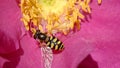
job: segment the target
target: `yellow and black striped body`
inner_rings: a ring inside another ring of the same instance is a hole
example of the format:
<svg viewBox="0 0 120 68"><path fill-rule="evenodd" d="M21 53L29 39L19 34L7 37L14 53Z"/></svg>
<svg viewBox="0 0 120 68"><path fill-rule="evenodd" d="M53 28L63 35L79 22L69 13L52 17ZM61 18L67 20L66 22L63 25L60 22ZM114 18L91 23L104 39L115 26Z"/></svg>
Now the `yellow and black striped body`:
<svg viewBox="0 0 120 68"><path fill-rule="evenodd" d="M41 33L40 30L36 30L36 32L34 36L35 39L39 39L40 41L44 41L48 47L49 47L55 50L63 50L64 48L63 43L57 38L53 36L49 36L44 33Z"/></svg>
<svg viewBox="0 0 120 68"><path fill-rule="evenodd" d="M47 37L45 42L46 44L46 45L55 50L63 50L64 48L63 43L57 38L53 36L48 36L50 37Z"/></svg>

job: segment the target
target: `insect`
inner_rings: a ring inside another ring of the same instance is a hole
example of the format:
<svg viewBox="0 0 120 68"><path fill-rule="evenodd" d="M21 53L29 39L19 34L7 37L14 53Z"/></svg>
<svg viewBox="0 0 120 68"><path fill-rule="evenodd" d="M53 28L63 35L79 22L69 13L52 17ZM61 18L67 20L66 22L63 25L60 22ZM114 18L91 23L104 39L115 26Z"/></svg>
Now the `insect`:
<svg viewBox="0 0 120 68"><path fill-rule="evenodd" d="M58 50L63 50L64 49L64 45L63 44L59 39L54 36L49 36L46 34L39 31L41 30L36 30L36 32L34 36L34 39L37 39L41 41L41 42L45 42L47 46L51 48L51 49Z"/></svg>

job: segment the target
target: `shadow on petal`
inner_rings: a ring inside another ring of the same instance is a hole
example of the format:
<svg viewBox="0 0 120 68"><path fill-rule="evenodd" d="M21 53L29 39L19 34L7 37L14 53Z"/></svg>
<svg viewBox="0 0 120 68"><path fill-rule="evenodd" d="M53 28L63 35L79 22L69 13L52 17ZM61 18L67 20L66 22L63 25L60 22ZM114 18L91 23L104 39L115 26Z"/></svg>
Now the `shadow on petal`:
<svg viewBox="0 0 120 68"><path fill-rule="evenodd" d="M15 37L11 37L11 35L7 33L5 33L5 31L0 30L0 54L6 54L16 51L19 47L20 46L16 44L18 44L18 41L16 41L16 37L14 38ZM15 41L14 42L14 40L15 40Z"/></svg>
<svg viewBox="0 0 120 68"><path fill-rule="evenodd" d="M99 68L97 62L92 59L91 55L88 55L78 66L77 68Z"/></svg>
<svg viewBox="0 0 120 68"><path fill-rule="evenodd" d="M11 53L7 54L0 54L0 58L1 57L7 60L9 61L7 61L3 64L3 68L16 68L19 63L20 59L20 56L24 54L23 49L20 47L19 49Z"/></svg>

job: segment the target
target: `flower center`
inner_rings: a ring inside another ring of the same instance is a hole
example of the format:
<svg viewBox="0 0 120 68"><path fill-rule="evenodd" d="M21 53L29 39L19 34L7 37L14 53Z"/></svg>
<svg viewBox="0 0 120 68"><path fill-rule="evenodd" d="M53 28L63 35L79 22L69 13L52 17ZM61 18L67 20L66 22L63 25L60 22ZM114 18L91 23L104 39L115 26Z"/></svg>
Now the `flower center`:
<svg viewBox="0 0 120 68"><path fill-rule="evenodd" d="M21 4L20 5L23 17L22 16L22 21L23 21L25 26L27 30L31 30L34 34L36 29L36 28L29 26L30 23L34 23L32 24L37 27L42 32L46 32L50 34L54 34L58 32L64 33L65 34L69 33L70 30L74 29L74 27L77 27L77 29L80 29L80 26L81 20L85 18L85 14L84 16L83 12L90 14L91 12L90 6L89 5L91 0L21 0ZM101 0L98 0L98 4L101 4Z"/></svg>
<svg viewBox="0 0 120 68"><path fill-rule="evenodd" d="M44 17L46 18L48 16L53 14L58 16L61 15L61 13L63 13L65 5L65 7L67 2L66 0L38 0L38 2L41 5L41 11L43 12L41 14L43 14ZM46 17L45 16L46 16Z"/></svg>

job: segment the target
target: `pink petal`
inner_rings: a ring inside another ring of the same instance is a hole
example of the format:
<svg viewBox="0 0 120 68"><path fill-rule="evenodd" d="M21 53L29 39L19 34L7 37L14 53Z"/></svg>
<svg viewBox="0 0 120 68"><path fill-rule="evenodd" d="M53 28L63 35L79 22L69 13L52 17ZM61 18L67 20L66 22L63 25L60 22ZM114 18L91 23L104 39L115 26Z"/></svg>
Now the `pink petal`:
<svg viewBox="0 0 120 68"><path fill-rule="evenodd" d="M1 0L0 3L0 16L1 14L0 19L0 53L3 53L1 54L5 53L9 53L15 51L19 48L19 42L21 34L21 27L20 16L21 18L20 14L20 10L16 2L14 1L5 0L3 1Z"/></svg>
<svg viewBox="0 0 120 68"><path fill-rule="evenodd" d="M73 68L77 67L80 62L90 53L93 48L91 45L93 44L89 42L84 40L85 39L81 39L79 36L79 34L75 34L74 37L71 37L67 39L64 43L65 43L65 50L62 52L58 54L54 54L54 58L52 66L52 68L67 68L71 67ZM21 40L21 47L20 51L16 51L15 53L11 54L12 55L8 58L5 58L9 60L9 64L8 61L2 60L4 64L3 66L8 67L10 68L18 66L16 67L19 68L31 68L29 67L36 68L43 68L41 60L42 60L41 58L41 54L40 50L41 51L36 44L34 39L29 37L30 36L24 36ZM78 40L80 41L76 41L70 42L70 41L74 39ZM17 59L12 59L15 58Z"/></svg>
<svg viewBox="0 0 120 68"><path fill-rule="evenodd" d="M120 68L120 9L119 11L120 5L120 1L118 0L113 0L115 1L111 0L103 0L103 1L102 5L98 7L98 6L94 4L96 2L93 2L92 6L93 10L91 23L90 22L91 27L89 32L90 32L94 35L91 37L94 37L94 41L96 46L96 48L94 52L92 54L93 59L97 61L98 63L99 68ZM87 28L87 25L86 26Z"/></svg>

